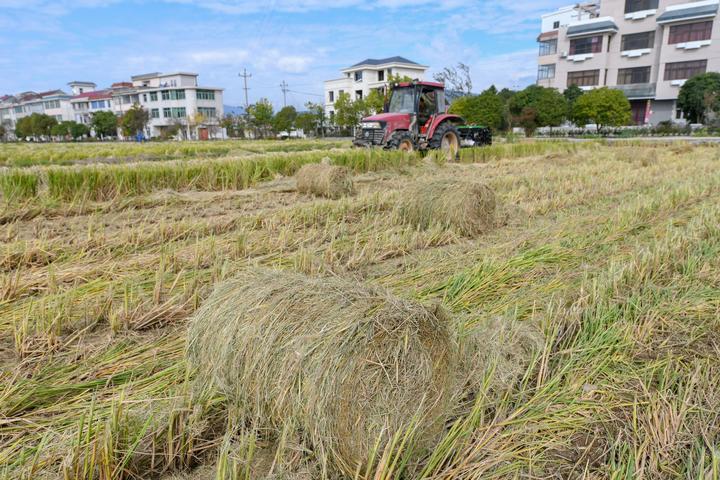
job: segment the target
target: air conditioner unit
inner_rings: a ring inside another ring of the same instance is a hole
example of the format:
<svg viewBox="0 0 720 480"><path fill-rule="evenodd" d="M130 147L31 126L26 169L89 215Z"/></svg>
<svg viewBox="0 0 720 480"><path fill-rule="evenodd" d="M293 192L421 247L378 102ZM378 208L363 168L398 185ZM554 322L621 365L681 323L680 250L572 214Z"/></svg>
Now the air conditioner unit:
<svg viewBox="0 0 720 480"><path fill-rule="evenodd" d="M561 58L567 58L568 56L568 52L561 52Z"/></svg>

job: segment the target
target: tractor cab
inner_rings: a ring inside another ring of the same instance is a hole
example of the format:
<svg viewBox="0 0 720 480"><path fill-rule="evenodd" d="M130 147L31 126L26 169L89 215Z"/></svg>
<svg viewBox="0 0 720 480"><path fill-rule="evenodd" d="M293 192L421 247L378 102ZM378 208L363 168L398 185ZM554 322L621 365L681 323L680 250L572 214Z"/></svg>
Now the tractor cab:
<svg viewBox="0 0 720 480"><path fill-rule="evenodd" d="M444 85L438 83L424 82L414 82L412 83L403 83L399 84L393 88L385 109L385 113L398 114L403 114L416 116L417 126L421 128L425 127L434 115L446 112Z"/></svg>

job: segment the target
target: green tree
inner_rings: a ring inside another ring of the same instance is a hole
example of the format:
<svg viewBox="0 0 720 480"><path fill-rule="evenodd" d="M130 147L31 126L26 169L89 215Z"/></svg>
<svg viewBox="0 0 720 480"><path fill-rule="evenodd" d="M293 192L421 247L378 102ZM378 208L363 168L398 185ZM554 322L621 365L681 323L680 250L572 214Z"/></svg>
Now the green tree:
<svg viewBox="0 0 720 480"><path fill-rule="evenodd" d="M64 139L70 135L70 125L76 122L68 121L64 121L52 127L51 135L55 137L60 137Z"/></svg>
<svg viewBox="0 0 720 480"><path fill-rule="evenodd" d="M632 116L630 103L623 92L619 90L604 87L592 90L584 94L576 100L572 113L572 120L578 125L595 124L598 131L607 126L618 126L627 125L631 122Z"/></svg>
<svg viewBox="0 0 720 480"><path fill-rule="evenodd" d="M406 75L394 74L389 74L387 77L387 81L389 85L391 85L399 83L403 83L412 82L413 80L412 78Z"/></svg>
<svg viewBox="0 0 720 480"><path fill-rule="evenodd" d="M691 78L681 87L677 102L678 106L684 113L687 119L693 123L705 123L708 119L709 114L717 115L720 111L720 73L716 72L709 72Z"/></svg>
<svg viewBox="0 0 720 480"><path fill-rule="evenodd" d="M45 114L40 114L34 113L30 116L33 134L37 137L50 137L52 128L58 123L56 118L50 116Z"/></svg>
<svg viewBox="0 0 720 480"><path fill-rule="evenodd" d="M273 132L278 133L283 131L289 133L294 125L298 115L296 110L294 106L286 106L277 112L274 117L272 122Z"/></svg>
<svg viewBox="0 0 720 480"><path fill-rule="evenodd" d="M260 137L264 137L268 136L271 130L274 116L274 110L270 100L263 98L254 104L248 107L247 111L251 125L253 126Z"/></svg>
<svg viewBox="0 0 720 480"><path fill-rule="evenodd" d="M241 117L228 114L220 121L220 127L225 128L229 137L236 138L244 136L244 123Z"/></svg>
<svg viewBox="0 0 720 480"><path fill-rule="evenodd" d="M353 102L350 96L347 92L343 92L338 97L334 104L335 112L335 122L342 130L351 131L359 122L362 115L362 107L361 102Z"/></svg>
<svg viewBox="0 0 720 480"><path fill-rule="evenodd" d="M91 125L95 132L95 134L101 137L113 137L117 135L118 120L115 114L109 111L100 111L92 114Z"/></svg>
<svg viewBox="0 0 720 480"><path fill-rule="evenodd" d="M372 89L366 97L358 102L362 102L358 106L362 117L373 115L381 113L384 109L386 98L385 94L378 89Z"/></svg>
<svg viewBox="0 0 720 480"><path fill-rule="evenodd" d="M144 131L149 119L149 113L138 104L134 104L121 118L119 123L124 136L128 137L132 137Z"/></svg>
<svg viewBox="0 0 720 480"><path fill-rule="evenodd" d="M508 103L509 101L517 92L513 90L511 90L507 88L504 88L498 92L498 96L502 99L504 103Z"/></svg>
<svg viewBox="0 0 720 480"><path fill-rule="evenodd" d="M81 123L73 122L69 122L69 133L72 138L76 140L89 135L90 131L89 127Z"/></svg>
<svg viewBox="0 0 720 480"><path fill-rule="evenodd" d="M524 107L520 114L516 118L516 120L520 126L524 129L526 137L532 137L538 127L537 118L537 111L532 107Z"/></svg>
<svg viewBox="0 0 720 480"><path fill-rule="evenodd" d="M57 125L57 120L53 117L43 114L34 113L28 117L24 117L17 121L15 129L15 135L19 138L35 137L36 139L40 140L44 137L50 137L53 126Z"/></svg>
<svg viewBox="0 0 720 480"><path fill-rule="evenodd" d="M313 116L315 120L315 127L324 137L326 120L325 113L325 108L323 104L311 102L308 102L304 105Z"/></svg>
<svg viewBox="0 0 720 480"><path fill-rule="evenodd" d="M451 105L449 112L462 116L469 124L482 125L487 126L497 131L502 128L503 122L504 103L494 87L490 87L479 95L469 96L465 96L458 99Z"/></svg>
<svg viewBox="0 0 720 480"><path fill-rule="evenodd" d="M316 115L311 112L300 112L297 117L295 123L296 128L302 130L306 135L314 132L316 128L317 124L317 119Z"/></svg>
<svg viewBox="0 0 720 480"><path fill-rule="evenodd" d="M34 136L33 135L31 121L30 117L24 117L16 120L15 131L15 135L18 139L22 139Z"/></svg>
<svg viewBox="0 0 720 480"><path fill-rule="evenodd" d="M516 117L524 116L523 111L527 108L532 109L535 113L535 123L537 127L553 127L561 125L568 115L566 98L557 90L553 88L547 88L535 85L532 85L514 95L509 102L508 106L511 114Z"/></svg>
<svg viewBox="0 0 720 480"><path fill-rule="evenodd" d="M7 133L7 131L4 125L0 125L0 141L4 141Z"/></svg>
<svg viewBox="0 0 720 480"><path fill-rule="evenodd" d="M585 92L578 86L572 83L563 93L563 97L564 96L567 102L570 109L572 109L572 107L575 103Z"/></svg>

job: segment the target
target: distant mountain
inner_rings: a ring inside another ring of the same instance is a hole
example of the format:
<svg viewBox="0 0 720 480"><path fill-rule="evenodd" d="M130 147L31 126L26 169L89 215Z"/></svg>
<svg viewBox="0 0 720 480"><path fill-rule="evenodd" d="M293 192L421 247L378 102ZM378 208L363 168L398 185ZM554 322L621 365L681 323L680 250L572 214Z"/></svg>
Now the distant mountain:
<svg viewBox="0 0 720 480"><path fill-rule="evenodd" d="M244 107L240 106L236 106L224 105L224 109L225 115L231 115L235 116L244 115L245 111Z"/></svg>

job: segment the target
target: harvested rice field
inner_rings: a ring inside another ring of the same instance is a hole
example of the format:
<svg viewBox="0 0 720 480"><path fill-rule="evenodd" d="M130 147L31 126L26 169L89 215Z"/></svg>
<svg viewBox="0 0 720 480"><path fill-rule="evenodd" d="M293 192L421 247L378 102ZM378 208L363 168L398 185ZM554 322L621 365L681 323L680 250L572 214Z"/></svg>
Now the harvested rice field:
<svg viewBox="0 0 720 480"><path fill-rule="evenodd" d="M523 143L464 150L457 164L393 152L350 150L345 145L318 141L301 144L270 142L232 144L188 145L197 151L153 151L158 145L132 146L132 151L76 153L88 146L0 146L0 271L0 479L374 479L720 479L720 149L682 144ZM328 175L300 193L295 176L308 163L342 168L343 175Z"/></svg>

